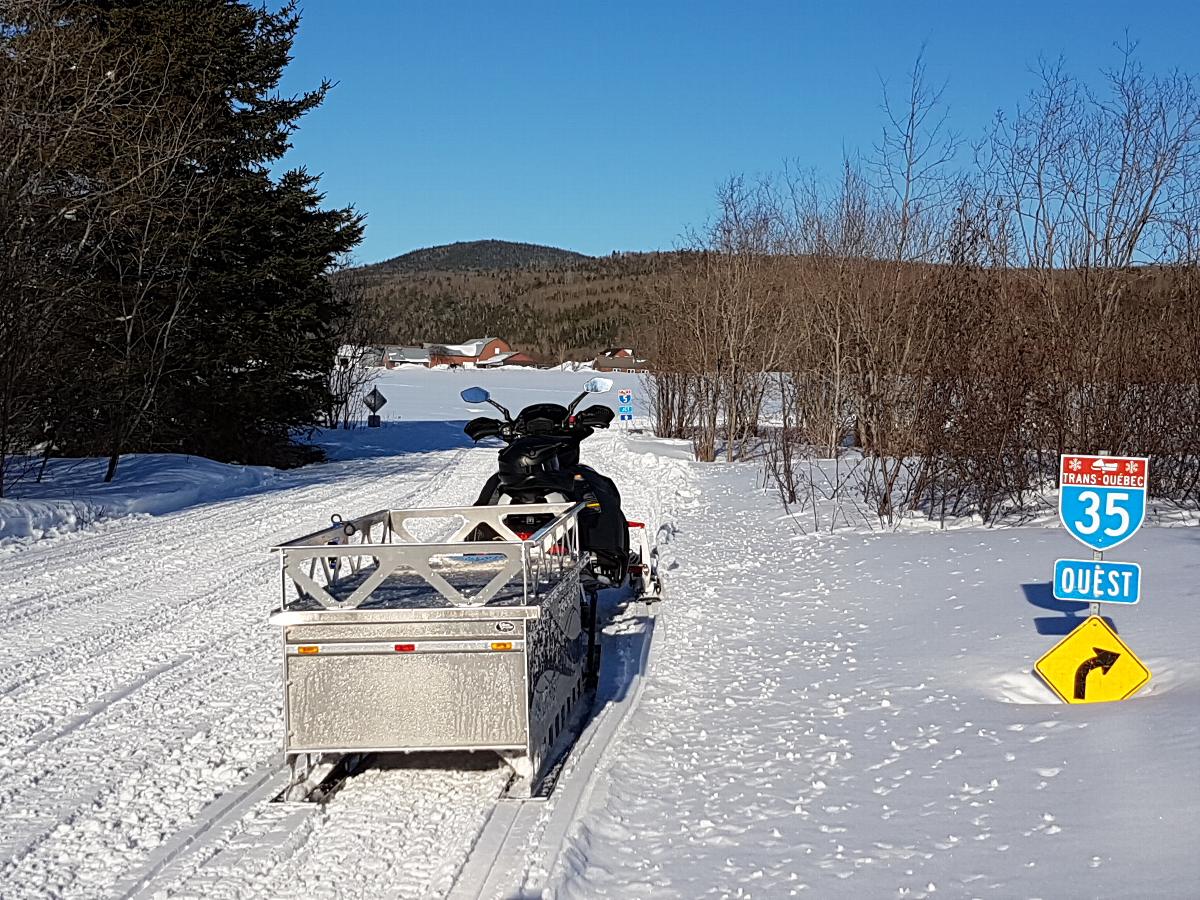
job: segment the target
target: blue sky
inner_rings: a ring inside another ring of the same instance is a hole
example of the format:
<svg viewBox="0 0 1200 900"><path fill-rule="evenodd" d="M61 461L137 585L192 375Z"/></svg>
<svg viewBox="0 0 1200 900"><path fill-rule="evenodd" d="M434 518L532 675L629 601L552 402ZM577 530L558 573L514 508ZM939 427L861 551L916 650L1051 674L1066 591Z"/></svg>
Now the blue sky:
<svg viewBox="0 0 1200 900"><path fill-rule="evenodd" d="M1117 58L1113 46L1128 30L1147 69L1200 68L1200 2L918 2L575 2L388 2L384 0L308 0L284 91L300 91L327 77L339 83L322 108L305 119L285 163L320 173L329 204L352 204L369 216L366 237L356 256L369 263L427 245L486 238L546 243L591 254L671 248L688 225L701 224L710 213L716 183L731 174L777 170L785 159L833 175L844 152L869 152L881 129L881 78L899 88L923 43L931 80L949 82L945 94L954 127L968 137L978 136L999 107L1011 109L1031 86L1030 68L1040 56L1065 56L1071 70L1093 79Z"/></svg>

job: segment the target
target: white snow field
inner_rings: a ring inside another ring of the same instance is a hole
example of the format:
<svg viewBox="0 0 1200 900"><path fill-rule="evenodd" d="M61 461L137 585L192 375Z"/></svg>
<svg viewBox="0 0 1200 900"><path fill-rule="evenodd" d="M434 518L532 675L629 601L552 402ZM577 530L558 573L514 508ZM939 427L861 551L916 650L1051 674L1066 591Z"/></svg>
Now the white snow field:
<svg viewBox="0 0 1200 900"><path fill-rule="evenodd" d="M1200 890L1200 625L1190 608L1200 597L1200 527L1148 527L1112 556L1143 564L1144 598L1136 607L1104 609L1154 675L1138 696L1117 704L1065 706L1031 672L1031 665L1084 615L1049 598L1052 560L1081 550L1057 527L805 535L760 486L755 465L694 465L679 444L611 431L587 440L583 457L619 482L629 515L660 529L669 596L651 609L608 598L611 617L599 704L548 802L499 800L507 772L486 754L385 759L353 778L323 806L270 803L282 782L278 636L266 620L280 590L270 544L322 526L332 513L470 502L494 464L494 447L473 447L460 433L462 421L483 411L456 398L460 388L481 382L506 406L569 397L591 373L398 370L380 377L386 428L324 435L334 461L292 472L230 471L223 487L190 496L140 477L138 465L163 472L163 462L124 460L117 505L82 480L30 488L4 512L12 520L45 498L99 511L44 535L34 526L0 552L0 897L856 897L1195 897ZM636 376L617 376L618 384L641 392Z"/></svg>

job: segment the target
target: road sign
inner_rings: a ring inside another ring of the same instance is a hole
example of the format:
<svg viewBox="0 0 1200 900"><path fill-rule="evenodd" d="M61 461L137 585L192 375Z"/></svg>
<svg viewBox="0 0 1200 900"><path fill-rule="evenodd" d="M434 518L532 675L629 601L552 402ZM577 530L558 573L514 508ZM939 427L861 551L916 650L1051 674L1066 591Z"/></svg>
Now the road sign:
<svg viewBox="0 0 1200 900"><path fill-rule="evenodd" d="M1151 678L1151 673L1103 619L1092 615L1036 662L1034 670L1064 702L1074 704L1123 700L1137 692Z"/></svg>
<svg viewBox="0 0 1200 900"><path fill-rule="evenodd" d="M619 421L632 421L633 417L633 393L631 389L619 389L617 394L618 404Z"/></svg>
<svg viewBox="0 0 1200 900"><path fill-rule="evenodd" d="M1128 540L1142 525L1145 515L1148 480L1148 459L1143 457L1117 457L1065 454L1060 458L1059 516L1067 530L1084 545L1096 551L1106 551Z"/></svg>
<svg viewBox="0 0 1200 900"><path fill-rule="evenodd" d="M365 395L363 399L364 404L372 413L376 413L387 403L387 399L379 392L377 388L373 388L371 392Z"/></svg>
<svg viewBox="0 0 1200 900"><path fill-rule="evenodd" d="M1094 603L1118 603L1130 605L1139 602L1141 568L1139 564L1094 560L1059 559L1055 563L1053 583L1053 596L1060 600Z"/></svg>

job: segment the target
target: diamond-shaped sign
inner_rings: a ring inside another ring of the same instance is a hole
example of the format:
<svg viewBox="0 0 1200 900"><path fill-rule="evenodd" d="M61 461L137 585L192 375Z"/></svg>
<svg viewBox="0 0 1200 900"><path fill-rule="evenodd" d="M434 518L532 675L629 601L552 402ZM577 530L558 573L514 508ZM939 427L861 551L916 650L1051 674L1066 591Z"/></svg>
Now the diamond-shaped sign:
<svg viewBox="0 0 1200 900"><path fill-rule="evenodd" d="M1101 617L1092 615L1036 662L1034 669L1061 700L1073 704L1125 700L1138 691L1151 677L1151 672Z"/></svg>
<svg viewBox="0 0 1200 900"><path fill-rule="evenodd" d="M374 389L363 397L363 404L373 413L377 413L387 403L387 399L379 392L377 388L372 388Z"/></svg>

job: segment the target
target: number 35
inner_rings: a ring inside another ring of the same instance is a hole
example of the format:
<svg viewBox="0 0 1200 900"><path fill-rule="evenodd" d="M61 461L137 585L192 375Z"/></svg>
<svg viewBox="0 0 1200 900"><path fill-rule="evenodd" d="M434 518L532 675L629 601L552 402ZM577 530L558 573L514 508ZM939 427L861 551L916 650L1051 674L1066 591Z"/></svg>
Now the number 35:
<svg viewBox="0 0 1200 900"><path fill-rule="evenodd" d="M1120 521L1120 526L1105 528L1103 533L1113 538L1124 534L1130 524L1129 514L1120 504L1129 500L1129 494L1125 492L1109 492L1106 498L1104 513L1106 517L1116 516ZM1085 491L1080 493L1079 497L1086 505L1084 512L1087 521L1077 520L1075 524L1078 531L1083 534L1088 535L1095 533L1100 528L1101 522L1099 511L1101 504L1101 498L1096 491Z"/></svg>

